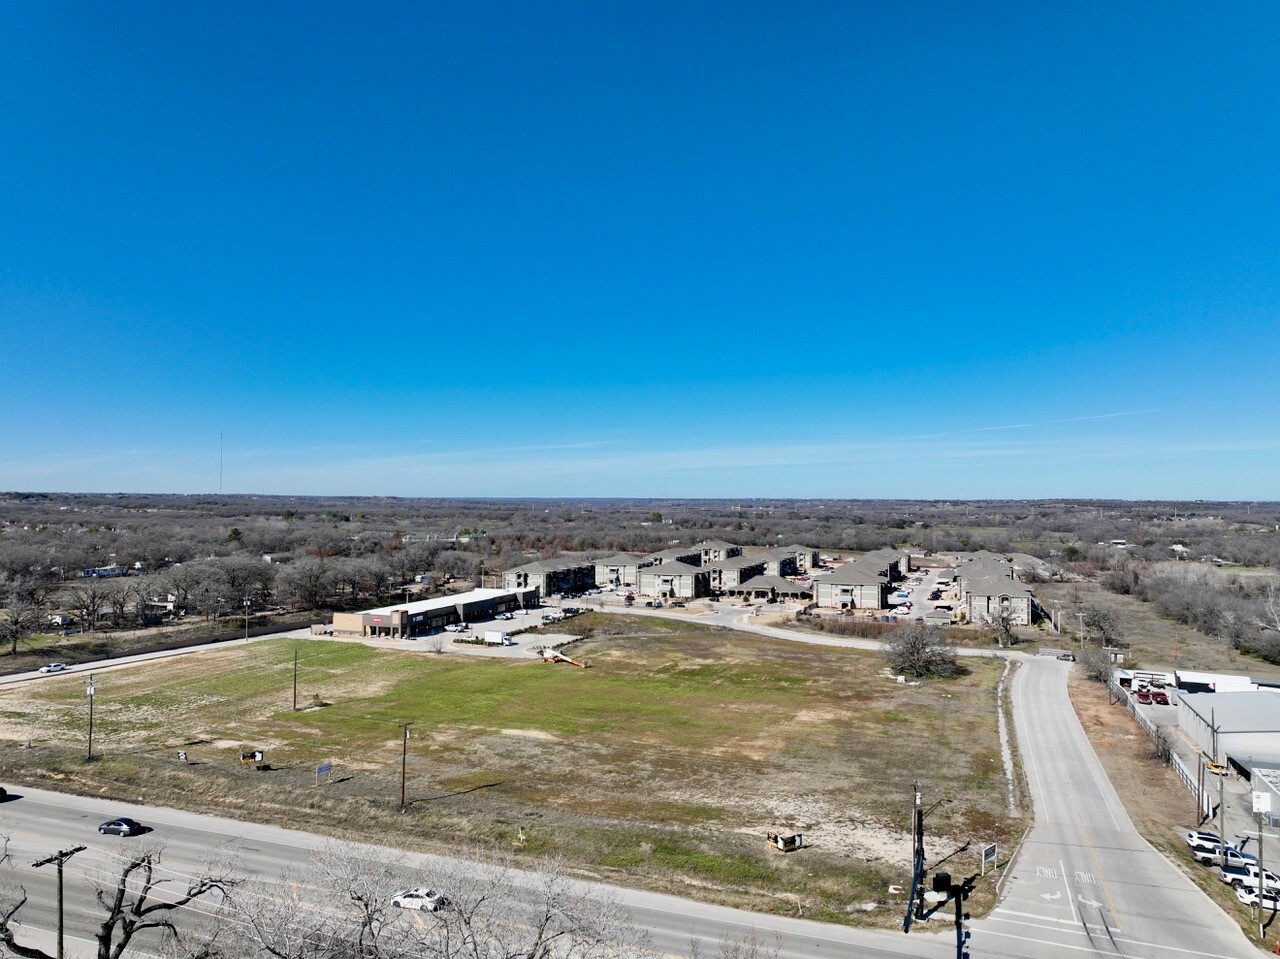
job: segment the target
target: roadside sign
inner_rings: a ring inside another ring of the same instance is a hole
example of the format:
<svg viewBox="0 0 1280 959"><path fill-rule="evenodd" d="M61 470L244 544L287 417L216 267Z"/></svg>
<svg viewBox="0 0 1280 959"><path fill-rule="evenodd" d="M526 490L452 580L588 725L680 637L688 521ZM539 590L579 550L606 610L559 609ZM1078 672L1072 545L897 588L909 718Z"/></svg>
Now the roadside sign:
<svg viewBox="0 0 1280 959"><path fill-rule="evenodd" d="M1264 814L1271 812L1271 794L1268 792L1255 791L1252 793L1253 809L1254 814Z"/></svg>
<svg viewBox="0 0 1280 959"><path fill-rule="evenodd" d="M319 764L316 769L316 784L319 785L322 777L331 777L333 768L332 762L324 762L326 763Z"/></svg>
<svg viewBox="0 0 1280 959"><path fill-rule="evenodd" d="M981 867L982 875L985 875L985 870L988 864L994 866L997 860L997 843L991 843L984 846L982 850L982 860Z"/></svg>

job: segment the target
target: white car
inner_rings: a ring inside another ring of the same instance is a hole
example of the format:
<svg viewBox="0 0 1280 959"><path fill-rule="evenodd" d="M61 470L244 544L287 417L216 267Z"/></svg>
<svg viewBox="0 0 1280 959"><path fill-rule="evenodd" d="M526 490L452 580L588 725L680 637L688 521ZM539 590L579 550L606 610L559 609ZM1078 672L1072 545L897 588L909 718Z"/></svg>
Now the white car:
<svg viewBox="0 0 1280 959"><path fill-rule="evenodd" d="M465 624L448 624L444 627L445 631L454 632L465 632L469 627Z"/></svg>
<svg viewBox="0 0 1280 959"><path fill-rule="evenodd" d="M509 621L515 618L513 613L508 612L504 612L496 615L496 619L505 621Z"/></svg>
<svg viewBox="0 0 1280 959"><path fill-rule="evenodd" d="M55 662L39 667L39 673L46 674L61 672L67 670L68 668L65 663Z"/></svg>
<svg viewBox="0 0 1280 959"><path fill-rule="evenodd" d="M1269 885L1265 898L1260 897L1259 889L1240 886L1236 887L1236 895L1240 902L1249 906L1259 906L1266 911L1273 911L1280 910L1280 890L1273 891Z"/></svg>
<svg viewBox="0 0 1280 959"><path fill-rule="evenodd" d="M391 900L392 904L401 908L434 912L450 908L452 902L442 893L425 887L415 887L395 894Z"/></svg>
<svg viewBox="0 0 1280 959"><path fill-rule="evenodd" d="M1221 844L1221 839L1216 833L1198 830L1187 830L1184 835L1188 846L1215 846Z"/></svg>

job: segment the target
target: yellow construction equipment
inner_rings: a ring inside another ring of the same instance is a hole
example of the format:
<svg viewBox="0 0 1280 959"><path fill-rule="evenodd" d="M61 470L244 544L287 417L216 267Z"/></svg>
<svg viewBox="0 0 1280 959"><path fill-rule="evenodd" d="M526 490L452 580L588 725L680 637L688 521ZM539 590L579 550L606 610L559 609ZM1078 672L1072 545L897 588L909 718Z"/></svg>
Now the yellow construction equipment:
<svg viewBox="0 0 1280 959"><path fill-rule="evenodd" d="M784 852L789 852L802 848L804 844L802 834L796 834L788 836L783 836L777 833L770 832L766 834L767 840L769 844Z"/></svg>

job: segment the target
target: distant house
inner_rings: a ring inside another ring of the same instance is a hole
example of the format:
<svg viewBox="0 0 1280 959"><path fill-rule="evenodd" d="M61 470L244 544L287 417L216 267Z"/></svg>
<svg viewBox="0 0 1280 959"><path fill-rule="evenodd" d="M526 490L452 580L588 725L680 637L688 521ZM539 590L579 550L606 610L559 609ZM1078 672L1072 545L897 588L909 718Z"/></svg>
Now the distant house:
<svg viewBox="0 0 1280 959"><path fill-rule="evenodd" d="M1007 616L1012 625L1031 625L1034 605L1033 591L1029 587L1013 580L1013 566L1004 560L994 561L985 559L962 566L958 571L961 607L970 623L994 622L998 618Z"/></svg>
<svg viewBox="0 0 1280 959"><path fill-rule="evenodd" d="M700 565L704 567L725 561L742 554L742 547L722 541L704 541L691 548L698 551Z"/></svg>
<svg viewBox="0 0 1280 959"><path fill-rule="evenodd" d="M112 564L107 566L92 568L86 568L81 571L82 578L108 578L121 577L127 575L128 569L117 564Z"/></svg>
<svg viewBox="0 0 1280 959"><path fill-rule="evenodd" d="M780 554L789 553L794 557L795 565L795 574L781 574L784 575L806 575L821 566L819 551L802 545L792 544L792 545L779 548L771 552Z"/></svg>
<svg viewBox="0 0 1280 959"><path fill-rule="evenodd" d="M645 567L640 570L640 581L639 590L642 595L664 598L695 599L708 595L710 591L710 572L688 563L672 561L653 566Z"/></svg>
<svg viewBox="0 0 1280 959"><path fill-rule="evenodd" d="M504 588L508 590L522 590L537 588L543 596L580 593L595 586L595 566L593 562L577 560L541 560L522 565L505 571L503 575Z"/></svg>
<svg viewBox="0 0 1280 959"><path fill-rule="evenodd" d="M764 559L736 555L731 557L702 564L709 574L709 589L713 592L722 592L732 589L745 580L765 573L766 564Z"/></svg>
<svg viewBox="0 0 1280 959"><path fill-rule="evenodd" d="M669 562L679 562L694 566L701 565L702 551L695 547L676 547L643 556L638 562L638 568L642 570L647 567L660 565Z"/></svg>
<svg viewBox="0 0 1280 959"><path fill-rule="evenodd" d="M795 554L784 548L767 551L760 558L764 564L764 574L771 576L791 576L798 575L798 568Z"/></svg>
<svg viewBox="0 0 1280 959"><path fill-rule="evenodd" d="M594 560L596 585L611 585L618 586L638 584L641 557L623 553L608 557Z"/></svg>
<svg viewBox="0 0 1280 959"><path fill-rule="evenodd" d="M882 609L886 607L891 581L880 558L874 558L869 562L858 560L845 564L831 573L813 578L814 599L819 607L838 609Z"/></svg>

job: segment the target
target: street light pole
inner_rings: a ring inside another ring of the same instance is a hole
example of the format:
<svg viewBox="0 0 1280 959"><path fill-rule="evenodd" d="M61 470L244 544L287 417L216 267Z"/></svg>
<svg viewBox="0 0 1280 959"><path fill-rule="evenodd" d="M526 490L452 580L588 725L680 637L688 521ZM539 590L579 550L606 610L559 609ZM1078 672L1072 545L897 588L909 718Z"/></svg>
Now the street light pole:
<svg viewBox="0 0 1280 959"><path fill-rule="evenodd" d="M298 651L295 643L293 669L293 703L292 705L293 711L297 711L297 687L298 665Z"/></svg>
<svg viewBox="0 0 1280 959"><path fill-rule="evenodd" d="M249 637L249 621L251 602L250 598L246 597L243 602L245 613L245 631L244 640L247 644Z"/></svg>
<svg viewBox="0 0 1280 959"><path fill-rule="evenodd" d="M57 959L64 959L64 920L63 867L65 862L75 854L86 849L85 845L79 845L67 850L63 850L54 855L33 863L33 867L38 868L51 863L56 863L58 910L57 947Z"/></svg>
<svg viewBox="0 0 1280 959"><path fill-rule="evenodd" d="M407 721L398 725L403 730L402 747L402 766L401 787L400 810L402 814L406 811L406 781L407 759L407 744L410 737L410 728L413 724L413 721Z"/></svg>

